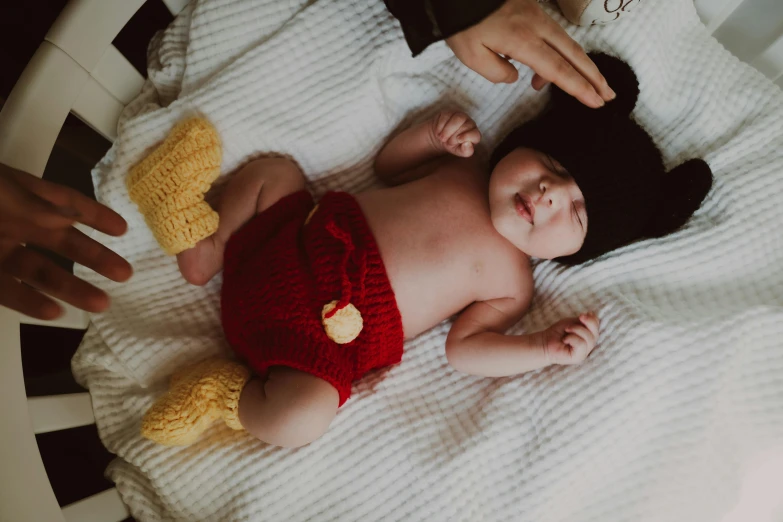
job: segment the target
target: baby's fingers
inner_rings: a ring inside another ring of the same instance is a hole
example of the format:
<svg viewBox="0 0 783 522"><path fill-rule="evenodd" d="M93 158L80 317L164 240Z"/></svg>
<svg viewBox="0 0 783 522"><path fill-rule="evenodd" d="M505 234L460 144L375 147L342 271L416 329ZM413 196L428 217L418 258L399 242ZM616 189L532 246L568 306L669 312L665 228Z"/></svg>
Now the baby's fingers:
<svg viewBox="0 0 783 522"><path fill-rule="evenodd" d="M587 356L591 350L591 347L585 339L575 334L568 334L563 339L563 343L571 348L571 356L572 358L570 362L575 363L582 362Z"/></svg>
<svg viewBox="0 0 783 522"><path fill-rule="evenodd" d="M480 143L481 139L481 134L479 130L474 125L464 130L460 129L460 131L457 136L458 142L461 143L469 142L475 144ZM463 125L463 129L467 126Z"/></svg>
<svg viewBox="0 0 783 522"><path fill-rule="evenodd" d="M456 149L455 154L460 157L467 158L473 155L474 149L473 144L468 141L460 144L458 148Z"/></svg>
<svg viewBox="0 0 783 522"><path fill-rule="evenodd" d="M580 315L579 319L581 323L585 326L592 332L596 339L598 338L600 322L598 318L593 312L585 314Z"/></svg>
<svg viewBox="0 0 783 522"><path fill-rule="evenodd" d="M590 330L585 326L580 324L578 325L573 325L565 328L565 332L574 335L578 336L590 345L594 345L596 340L596 335Z"/></svg>
<svg viewBox="0 0 783 522"><path fill-rule="evenodd" d="M562 340L563 344L570 347L575 350L579 348L587 346L587 341L583 338L577 334L569 333L564 336Z"/></svg>
<svg viewBox="0 0 783 522"><path fill-rule="evenodd" d="M465 122L467 118L466 114L460 113L454 113L448 120L443 127L442 131L438 135L442 140L446 140L454 136L460 129Z"/></svg>
<svg viewBox="0 0 783 522"><path fill-rule="evenodd" d="M447 112L442 112L437 115L435 120L434 127L434 132L435 136L440 137L446 124L449 120L452 114Z"/></svg>

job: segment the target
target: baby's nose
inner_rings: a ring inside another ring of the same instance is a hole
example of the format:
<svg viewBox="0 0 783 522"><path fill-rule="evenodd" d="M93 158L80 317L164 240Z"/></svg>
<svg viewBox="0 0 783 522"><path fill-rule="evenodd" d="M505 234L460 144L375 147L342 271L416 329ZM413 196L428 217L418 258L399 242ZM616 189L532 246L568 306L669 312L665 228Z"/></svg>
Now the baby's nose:
<svg viewBox="0 0 783 522"><path fill-rule="evenodd" d="M564 197L564 190L556 185L552 184L553 185L544 185L542 188L542 192L540 200L539 200L542 205L556 209L558 208Z"/></svg>

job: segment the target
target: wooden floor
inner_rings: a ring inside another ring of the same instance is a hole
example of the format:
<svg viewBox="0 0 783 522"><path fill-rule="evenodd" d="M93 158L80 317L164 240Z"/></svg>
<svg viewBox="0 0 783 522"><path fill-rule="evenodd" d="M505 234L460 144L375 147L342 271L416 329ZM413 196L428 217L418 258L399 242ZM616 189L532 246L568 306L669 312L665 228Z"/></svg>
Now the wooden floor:
<svg viewBox="0 0 783 522"><path fill-rule="evenodd" d="M64 506L113 486L103 475L107 465L114 457L101 445L95 425L38 435L37 441L48 476L59 504ZM26 325L21 328L22 357L27 396L53 395L85 391L75 382L70 369L70 361L84 335L82 331ZM41 42L67 0L25 0L21 2L0 2L0 104L6 99L15 82ZM60 134L44 174L45 179L71 186L94 198L90 171L111 144L73 116L69 116ZM148 42L155 32L166 27L172 18L161 0L148 0L114 41L114 45L146 77L146 50ZM61 265L71 270L72 264L49 253Z"/></svg>

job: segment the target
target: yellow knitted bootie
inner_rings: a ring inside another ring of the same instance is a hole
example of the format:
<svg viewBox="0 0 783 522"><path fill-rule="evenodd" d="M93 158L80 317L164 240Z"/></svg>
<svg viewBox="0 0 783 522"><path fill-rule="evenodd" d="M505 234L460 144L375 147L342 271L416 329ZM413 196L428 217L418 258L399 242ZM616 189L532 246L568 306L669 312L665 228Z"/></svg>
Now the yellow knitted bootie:
<svg viewBox="0 0 783 522"><path fill-rule="evenodd" d="M241 393L250 376L250 369L240 364L223 358L211 358L177 372L172 377L170 390L157 400L145 414L142 422L141 433L144 437L164 445L175 446L182 446L191 444L215 421L222 418L229 427L236 430L243 429L238 417L238 405Z"/></svg>
<svg viewBox="0 0 783 522"><path fill-rule="evenodd" d="M204 195L219 174L222 155L220 139L215 129L205 118L194 118L180 122L174 127L162 144L143 160L132 168L126 181L130 197L138 206L154 236L165 252L171 256L193 247L201 240L213 234L218 228L218 215L204 200Z"/></svg>

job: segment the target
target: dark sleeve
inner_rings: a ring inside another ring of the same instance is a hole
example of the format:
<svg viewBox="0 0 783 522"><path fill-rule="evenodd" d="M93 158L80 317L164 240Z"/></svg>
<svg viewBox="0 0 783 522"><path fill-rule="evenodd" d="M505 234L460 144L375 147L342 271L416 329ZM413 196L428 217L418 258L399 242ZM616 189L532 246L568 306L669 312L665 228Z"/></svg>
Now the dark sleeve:
<svg viewBox="0 0 783 522"><path fill-rule="evenodd" d="M407 42L414 56L420 53L432 43L449 37L478 23L501 6L506 0L384 0L388 9L400 22Z"/></svg>

